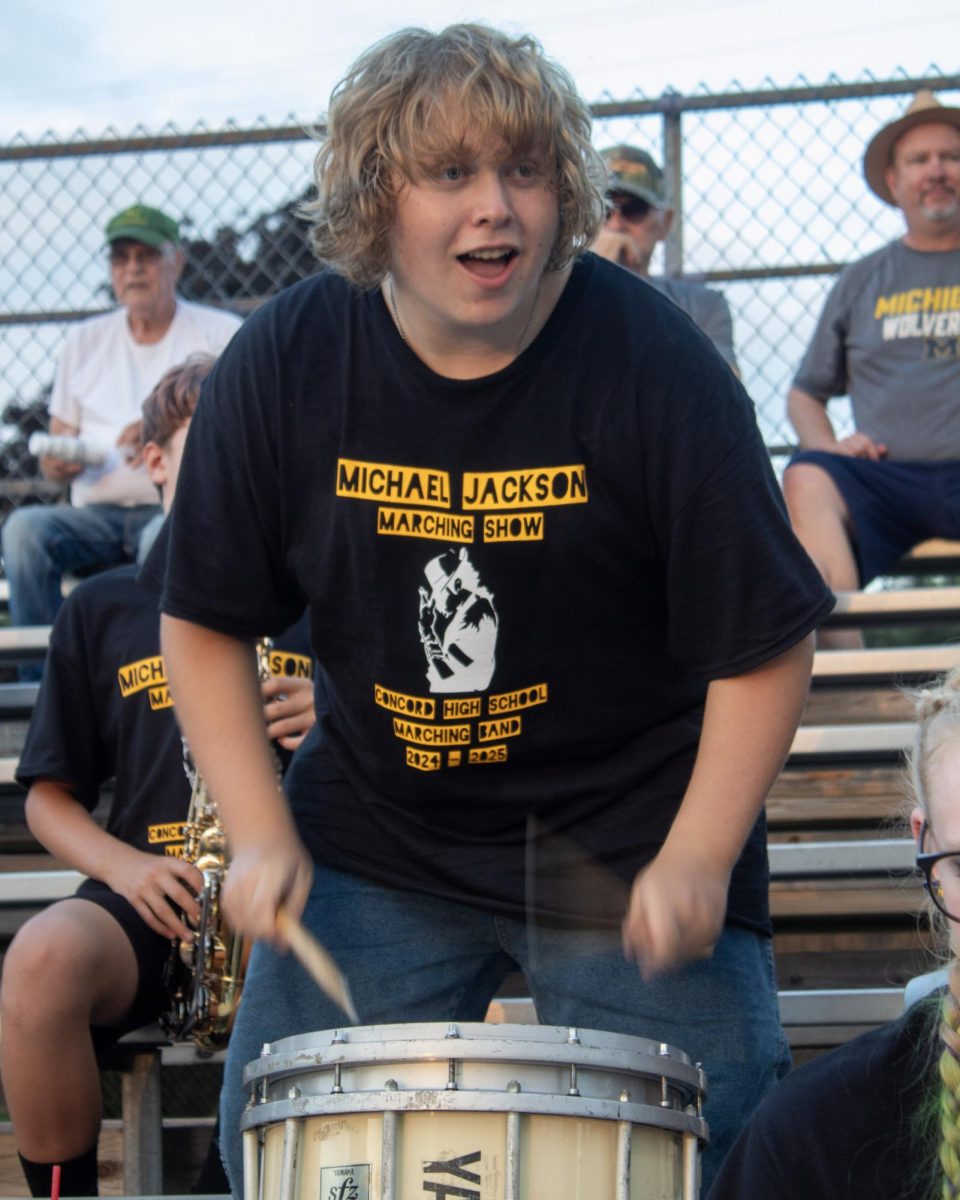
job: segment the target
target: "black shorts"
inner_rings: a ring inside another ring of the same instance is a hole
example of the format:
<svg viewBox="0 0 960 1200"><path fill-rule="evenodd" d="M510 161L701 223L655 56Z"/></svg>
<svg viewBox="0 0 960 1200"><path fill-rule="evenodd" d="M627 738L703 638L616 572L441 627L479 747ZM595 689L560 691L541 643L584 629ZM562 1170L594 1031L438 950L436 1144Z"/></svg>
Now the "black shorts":
<svg viewBox="0 0 960 1200"><path fill-rule="evenodd" d="M95 903L109 913L120 924L134 951L138 968L138 984L133 1004L117 1025L92 1027L95 1045L98 1050L106 1048L126 1033L155 1021L166 1006L166 994L163 984L164 968L171 952L171 940L155 932L147 925L128 901L101 882L89 879L80 884L75 897Z"/></svg>
<svg viewBox="0 0 960 1200"><path fill-rule="evenodd" d="M821 451L803 451L792 457L787 469L796 464L816 465L827 473L842 495L853 522L854 548L862 586L887 571L914 546L929 538L960 539L960 463L951 461L919 462L874 461Z"/></svg>

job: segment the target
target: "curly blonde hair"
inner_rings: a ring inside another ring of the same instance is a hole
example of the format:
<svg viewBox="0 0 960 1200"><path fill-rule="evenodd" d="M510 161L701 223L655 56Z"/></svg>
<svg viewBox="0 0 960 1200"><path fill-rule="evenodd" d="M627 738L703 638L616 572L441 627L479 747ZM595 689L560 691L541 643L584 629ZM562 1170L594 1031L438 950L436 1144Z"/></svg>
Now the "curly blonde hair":
<svg viewBox="0 0 960 1200"><path fill-rule="evenodd" d="M603 215L604 166L590 143L591 116L567 72L545 56L538 42L530 36L512 37L481 24L456 24L436 33L418 28L406 28L378 42L361 55L332 93L325 137L315 158L316 198L300 207L311 226L310 241L317 256L362 288L379 285L389 270L389 240L398 186L421 178L426 164L462 148L465 138L503 142L512 155L537 154L559 205L559 229L546 269L561 270L596 237Z"/></svg>

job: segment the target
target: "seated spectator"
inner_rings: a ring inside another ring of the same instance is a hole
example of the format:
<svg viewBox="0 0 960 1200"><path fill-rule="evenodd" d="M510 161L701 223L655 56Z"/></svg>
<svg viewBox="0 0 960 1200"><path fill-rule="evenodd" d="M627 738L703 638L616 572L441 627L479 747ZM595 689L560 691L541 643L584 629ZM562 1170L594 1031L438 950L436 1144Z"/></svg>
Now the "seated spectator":
<svg viewBox="0 0 960 1200"><path fill-rule="evenodd" d="M184 265L177 222L157 209L137 204L112 217L106 228L111 285L119 306L111 312L82 321L70 330L56 374L50 404L50 435L80 439L102 461L92 466L57 455L43 455L39 461L45 478L70 486L70 504L28 506L11 513L2 530L2 549L10 593L10 617L13 625L50 625L62 601L61 584L64 573L82 572L135 560L142 527L158 512L153 486L141 463L137 438L141 404L162 375L194 352L219 354L241 322L235 315L177 298L175 287Z"/></svg>
<svg viewBox="0 0 960 1200"><path fill-rule="evenodd" d="M918 729L911 764L915 807L910 820L930 896L946 923L952 956L946 993L916 1001L899 1020L855 1039L799 1068L773 1088L748 1122L709 1191L707 1200L922 1200L960 1195L960 1165L955 1148L960 1137L960 870L960 670L953 671L940 686L918 696Z"/></svg>
<svg viewBox="0 0 960 1200"><path fill-rule="evenodd" d="M178 857L191 791L159 646L157 595L136 580L136 566L128 565L90 578L71 593L54 621L47 666L16 777L27 788L26 815L32 833L53 855L88 876L74 897L51 905L20 928L7 953L2 974L0 1064L4 1094L31 1194L50 1196L52 1164L62 1165L61 1191L64 1196L97 1195L97 1147L101 1108L96 1054L127 1031L155 1020L168 1004L162 980L172 938L190 939L203 879L196 867ZM144 459L149 477L160 488L164 512L173 501L181 453L200 386L214 360L202 355L165 375L144 405ZM311 681L285 676L262 683L263 710L269 735L291 750L314 723ZM281 638L286 660L310 663L305 629ZM103 783L115 779L113 804L104 830L92 817ZM147 682L133 672L141 665L148 666Z"/></svg>
<svg viewBox="0 0 960 1200"><path fill-rule="evenodd" d="M694 281L649 275L649 266L656 245L667 237L675 212L666 204L663 173L648 153L630 146L620 144L601 153L608 170L607 217L592 248L594 252L625 267L643 278L682 309L713 342L720 354L739 376L733 340L732 318L725 298L718 292Z"/></svg>
<svg viewBox="0 0 960 1200"><path fill-rule="evenodd" d="M831 291L788 397L788 412L802 447L784 473L784 492L794 530L833 590L855 590L882 574L916 544L930 537L960 538L960 108L944 108L929 92L919 92L903 116L881 128L865 149L864 172L868 185L883 202L901 210L906 227L904 236L845 268ZM851 398L855 432L839 438L826 409L831 396ZM819 644L836 647L860 644L857 633L827 630Z"/></svg>

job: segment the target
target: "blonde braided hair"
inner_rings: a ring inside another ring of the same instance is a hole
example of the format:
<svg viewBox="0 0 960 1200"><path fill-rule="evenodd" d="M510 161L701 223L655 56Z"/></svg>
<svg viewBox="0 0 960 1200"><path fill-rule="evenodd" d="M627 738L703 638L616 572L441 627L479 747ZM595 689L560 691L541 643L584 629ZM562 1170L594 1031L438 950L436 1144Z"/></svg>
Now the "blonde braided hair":
<svg viewBox="0 0 960 1200"><path fill-rule="evenodd" d="M939 1060L940 1093L938 1107L940 1136L939 1163L942 1172L940 1186L941 1200L960 1200L960 961L954 956L950 964L949 985L941 1004L939 1035L942 1048ZM913 693L917 723L913 747L909 757L910 781L915 802L921 808L928 826L932 826L928 783L931 764L946 744L960 736L960 668L954 668L936 685Z"/></svg>
<svg viewBox="0 0 960 1200"><path fill-rule="evenodd" d="M939 1108L941 1136L939 1158L943 1174L941 1200L956 1200L960 1195L960 962L954 957L949 974L950 985L943 998L941 1011L940 1036L944 1048L939 1059L939 1072L942 1083Z"/></svg>

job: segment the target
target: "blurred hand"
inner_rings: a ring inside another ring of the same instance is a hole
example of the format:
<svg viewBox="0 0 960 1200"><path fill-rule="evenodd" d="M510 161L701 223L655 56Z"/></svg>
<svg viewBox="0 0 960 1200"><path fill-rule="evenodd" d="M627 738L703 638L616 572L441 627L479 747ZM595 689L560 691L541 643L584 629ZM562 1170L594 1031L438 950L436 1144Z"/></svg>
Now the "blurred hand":
<svg viewBox="0 0 960 1200"><path fill-rule="evenodd" d="M58 457L48 456L40 456L39 463L42 475L48 480L55 483L66 483L82 473L85 468L83 463L69 462Z"/></svg>
<svg viewBox="0 0 960 1200"><path fill-rule="evenodd" d="M261 683L261 691L264 702L263 708L269 738L277 740L282 747L291 750L295 749L316 722L313 682L309 679L288 677L274 677Z"/></svg>
<svg viewBox="0 0 960 1200"><path fill-rule="evenodd" d="M142 458L142 419L137 419L122 429L115 442L116 447L121 451L123 459L129 466L134 467L140 465Z"/></svg>
<svg viewBox="0 0 960 1200"><path fill-rule="evenodd" d="M879 461L887 456L887 445L875 441L867 435L862 433L853 433L837 441L833 453L874 461Z"/></svg>
<svg viewBox="0 0 960 1200"><path fill-rule="evenodd" d="M636 961L643 977L648 980L695 960L710 957L724 923L730 873L708 858L698 860L691 855L668 850L666 845L653 861L637 875L632 888L628 909L622 925L623 946L627 958Z"/></svg>
<svg viewBox="0 0 960 1200"><path fill-rule="evenodd" d="M110 868L104 881L116 892L127 899L150 928L164 937L192 941L193 931L180 917L181 909L195 922L200 916L200 907L197 897L203 888L203 876L196 867L176 857L147 853L125 845L124 852L111 856Z"/></svg>
<svg viewBox="0 0 960 1200"><path fill-rule="evenodd" d="M642 270L641 252L636 242L628 233L603 227L591 248L596 254L620 265L637 271Z"/></svg>
<svg viewBox="0 0 960 1200"><path fill-rule="evenodd" d="M286 943L277 930L276 915L279 904L284 903L291 916L297 921L301 916L310 890L313 869L310 857L292 829L288 834L280 834L275 840L238 849L232 857L222 896L224 911L232 928L245 936L270 941L279 949L286 949Z"/></svg>

